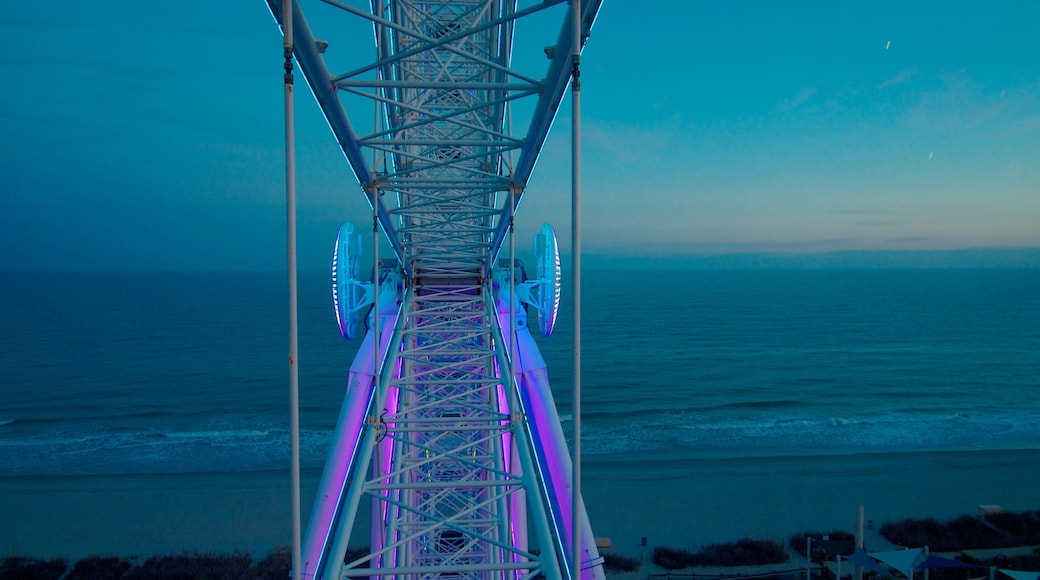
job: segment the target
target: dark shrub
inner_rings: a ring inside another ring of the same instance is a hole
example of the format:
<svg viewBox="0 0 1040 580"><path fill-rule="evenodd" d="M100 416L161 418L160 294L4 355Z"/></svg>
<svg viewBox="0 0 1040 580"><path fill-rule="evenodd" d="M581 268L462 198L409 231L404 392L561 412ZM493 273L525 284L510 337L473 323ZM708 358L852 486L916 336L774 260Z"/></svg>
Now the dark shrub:
<svg viewBox="0 0 1040 580"><path fill-rule="evenodd" d="M290 578L292 566L292 554L290 550L282 549L271 553L264 559L256 562L242 574L239 580L287 580Z"/></svg>
<svg viewBox="0 0 1040 580"><path fill-rule="evenodd" d="M211 554L191 554L151 557L138 566L128 571L123 580L237 580L250 568L251 558L247 554L217 555Z"/></svg>
<svg viewBox="0 0 1040 580"><path fill-rule="evenodd" d="M93 556L77 561L72 570L65 580L118 580L133 566L127 559L112 556L108 557Z"/></svg>
<svg viewBox="0 0 1040 580"><path fill-rule="evenodd" d="M1016 542L1010 542L1008 535L995 529L979 518L970 516L963 516L948 523L949 533L948 542L946 546L934 548L935 551L951 551L968 548L974 548L978 549L1004 547Z"/></svg>
<svg viewBox="0 0 1040 580"><path fill-rule="evenodd" d="M612 553L606 553L602 555L604 559L604 569L608 571L621 572L633 572L640 568L640 560Z"/></svg>
<svg viewBox="0 0 1040 580"><path fill-rule="evenodd" d="M988 523L1016 539L1019 545L1029 545L1040 544L1040 512L1027 512L1001 512L988 514L984 517Z"/></svg>
<svg viewBox="0 0 1040 580"><path fill-rule="evenodd" d="M855 537L853 533L842 530L832 530L828 532L822 531L805 531L792 534L788 542L790 549L803 557L806 557L807 538L812 538L813 561L822 562L826 559L833 559L836 555L849 556L855 551ZM824 535L828 537L827 543L823 539Z"/></svg>
<svg viewBox="0 0 1040 580"><path fill-rule="evenodd" d="M972 555L966 552L962 552L955 557L956 560L969 564L979 564L980 560Z"/></svg>
<svg viewBox="0 0 1040 580"><path fill-rule="evenodd" d="M683 550L666 547L655 548L652 561L660 567L670 570L675 570L695 566L727 567L734 566L753 566L784 563L788 561L790 556L781 544L773 541L746 539L725 544L711 544L704 546L695 555Z"/></svg>
<svg viewBox="0 0 1040 580"><path fill-rule="evenodd" d="M68 565L64 559L39 560L18 556L9 556L0 561L0 580L57 580L66 572Z"/></svg>
<svg viewBox="0 0 1040 580"><path fill-rule="evenodd" d="M1036 554L1030 555L1025 554L1007 557L1004 567L1016 570L1040 570L1040 553Z"/></svg>
<svg viewBox="0 0 1040 580"><path fill-rule="evenodd" d="M659 546L654 549L652 559L653 563L667 570L676 570L692 566L694 559L694 555L686 551L665 546Z"/></svg>
<svg viewBox="0 0 1040 580"><path fill-rule="evenodd" d="M894 544L901 546L922 546L926 545L933 546L936 541L946 536L942 526L935 518L917 519L908 518L903 520L884 524L881 528L881 535ZM932 550L938 551L934 546Z"/></svg>
<svg viewBox="0 0 1040 580"><path fill-rule="evenodd" d="M789 555L779 543L768 540L755 540L747 538L734 542L723 544L711 544L703 547L694 557L694 565L703 566L753 566L784 563L789 560Z"/></svg>
<svg viewBox="0 0 1040 580"><path fill-rule="evenodd" d="M970 549L988 549L1023 545L1020 540L1007 532L998 530L981 518L969 516L962 516L942 523L932 518L919 520L907 519L893 523L886 523L881 529L882 535L896 545L917 547L928 546L933 552L949 552Z"/></svg>

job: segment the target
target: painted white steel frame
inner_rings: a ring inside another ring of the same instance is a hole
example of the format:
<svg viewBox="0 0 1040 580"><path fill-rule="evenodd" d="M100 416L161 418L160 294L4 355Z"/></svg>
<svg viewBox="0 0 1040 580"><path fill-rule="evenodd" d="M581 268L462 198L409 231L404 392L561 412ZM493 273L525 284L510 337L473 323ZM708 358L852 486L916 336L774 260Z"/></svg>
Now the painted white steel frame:
<svg viewBox="0 0 1040 580"><path fill-rule="evenodd" d="M321 482L303 548L303 577L329 579L364 576L428 578L569 578L571 523L567 452L547 381L528 377L526 366L514 362L518 342L532 353L527 360L540 359L511 291L516 265L505 263L505 276L494 267L559 104L576 68L574 43L585 43L601 1L551 0L524 2L499 0L375 1L363 7L342 0L296 1L292 2L293 53L374 211L374 226L384 233L397 257L397 268L381 268L373 323L354 363L332 453ZM303 8L366 20L373 27L376 59L341 72L331 72L322 53L336 38L314 36ZM546 48L548 70L529 73L512 68L513 28L521 18L542 18L555 9L560 16L557 45ZM371 552L353 561L344 561L358 507L366 498L372 504ZM583 578L604 577L583 509L581 513ZM512 134L511 111L520 100L533 102L523 132ZM285 25L283 0L266 0L279 25ZM371 118L370 130L359 135L352 120ZM528 514L538 553L527 548ZM571 33L576 3L581 35ZM358 103L368 103L368 110L351 109Z"/></svg>

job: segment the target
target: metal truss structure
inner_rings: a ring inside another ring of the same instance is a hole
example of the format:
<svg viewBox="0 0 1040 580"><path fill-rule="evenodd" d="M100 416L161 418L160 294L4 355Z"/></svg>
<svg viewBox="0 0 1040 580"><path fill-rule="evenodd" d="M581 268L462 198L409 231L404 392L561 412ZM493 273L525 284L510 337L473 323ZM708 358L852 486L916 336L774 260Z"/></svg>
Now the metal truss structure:
<svg viewBox="0 0 1040 580"><path fill-rule="evenodd" d="M372 303L368 329L353 365L337 430L303 541L303 577L328 580L350 577L453 578L603 578L602 566L583 506L573 506L569 457L542 359L526 325L526 308L533 305L550 331L558 299L558 257L543 253L541 280L526 281L520 264L498 257L511 233L514 215L567 86L578 72L578 55L599 9L600 0L375 0L362 6L343 0L292 2L292 51L373 211L373 227L388 238L396 259L377 261L376 278L370 285L356 281L357 236L350 230L342 232L336 255L339 281L350 292L338 297L343 334L351 335L359 310ZM347 556L352 529L365 505L371 507L370 549L360 557ZM528 25L532 36L556 33L548 42L526 52L514 50L513 31ZM581 532L579 574L567 566L575 557L571 539L575 524ZM286 23L284 0L266 0L279 25ZM345 49L366 29L376 48ZM555 290L545 284L555 265ZM543 238L541 247L554 249L554 241ZM576 15L580 34L571 34ZM555 291L557 302L544 299Z"/></svg>

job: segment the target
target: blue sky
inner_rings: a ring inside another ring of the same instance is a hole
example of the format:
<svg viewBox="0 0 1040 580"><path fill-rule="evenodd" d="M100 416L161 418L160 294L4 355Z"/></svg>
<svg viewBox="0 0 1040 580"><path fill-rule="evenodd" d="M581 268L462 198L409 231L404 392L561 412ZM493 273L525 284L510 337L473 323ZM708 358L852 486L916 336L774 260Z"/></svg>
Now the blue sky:
<svg viewBox="0 0 1040 580"><path fill-rule="evenodd" d="M582 60L584 251L604 255L717 254L1040 247L1040 15L1037 2L960 3L956 2L718 2L674 0L652 3L606 0ZM83 3L62 0L9 5L0 21L1 131L0 270L140 270L279 269L284 267L284 171L280 36L263 2L190 0L172 5L132 2ZM368 221L367 205L308 92L300 90L297 109L300 268L326 269L337 226L344 220ZM565 101L518 216L523 241L545 221L553 222L566 249L569 232L569 103Z"/></svg>

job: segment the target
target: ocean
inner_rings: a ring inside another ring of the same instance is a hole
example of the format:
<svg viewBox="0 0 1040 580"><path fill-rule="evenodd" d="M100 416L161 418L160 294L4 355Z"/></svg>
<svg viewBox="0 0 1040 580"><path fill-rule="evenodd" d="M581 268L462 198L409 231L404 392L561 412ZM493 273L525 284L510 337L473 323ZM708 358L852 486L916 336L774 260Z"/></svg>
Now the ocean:
<svg viewBox="0 0 1040 580"><path fill-rule="evenodd" d="M583 273L582 450L592 462L648 454L690 460L711 460L960 451L1040 450L1040 270L703 270L588 270ZM1 275L0 477L141 474L236 473L285 469L289 462L286 274L282 273L9 273ZM300 274L301 455L304 469L320 470L335 426L349 366L360 341L344 341L337 331L327 272ZM569 437L572 427L572 322L567 284L556 335L539 341Z"/></svg>

